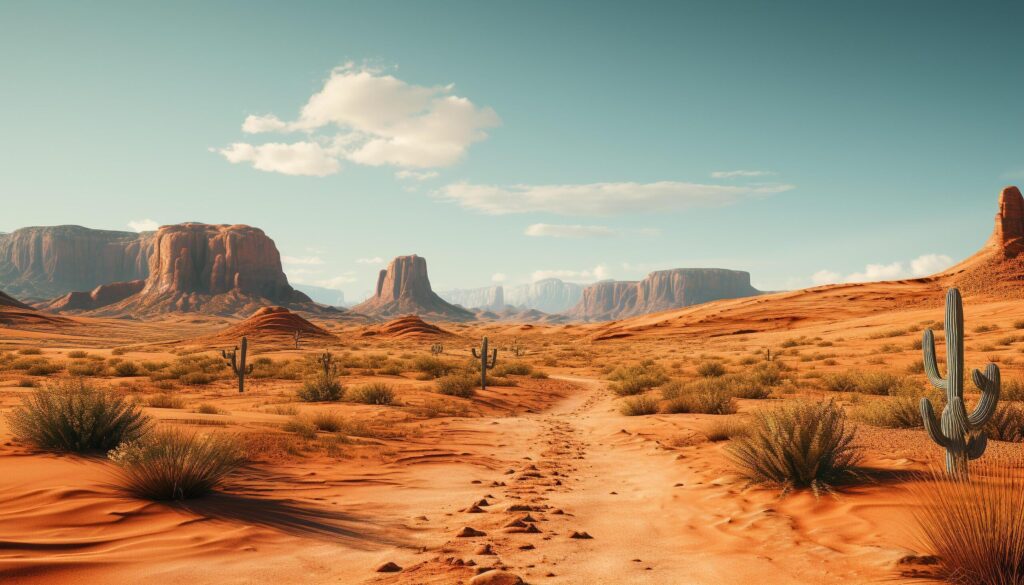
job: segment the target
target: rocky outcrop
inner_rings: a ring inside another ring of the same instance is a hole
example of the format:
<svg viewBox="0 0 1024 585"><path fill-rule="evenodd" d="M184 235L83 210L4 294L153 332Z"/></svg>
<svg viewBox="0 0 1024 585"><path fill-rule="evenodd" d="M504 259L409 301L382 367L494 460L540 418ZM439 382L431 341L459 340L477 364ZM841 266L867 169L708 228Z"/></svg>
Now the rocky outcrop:
<svg viewBox="0 0 1024 585"><path fill-rule="evenodd" d="M386 269L380 271L374 295L362 303L351 309L356 312L373 316L422 315L441 320L460 321L473 320L473 313L445 301L432 290L427 272L426 260L416 255L395 257Z"/></svg>
<svg viewBox="0 0 1024 585"><path fill-rule="evenodd" d="M335 336L325 329L312 323L306 319L284 307L276 306L268 306L259 309L246 319L227 328L216 335L207 339L212 342L236 343L242 337L268 342L273 341L293 346L296 332L299 332L299 345L313 341L327 341L334 340Z"/></svg>
<svg viewBox="0 0 1024 585"><path fill-rule="evenodd" d="M995 218L995 226L988 245L1001 251L1005 257L1010 258L1016 257L1024 248L1024 200L1019 189L1014 186L1008 186L1001 191L999 203L999 208Z"/></svg>
<svg viewBox="0 0 1024 585"><path fill-rule="evenodd" d="M376 336L399 339L423 339L453 336L451 333L414 315L407 315L392 320L382 325L368 328L362 332L360 336Z"/></svg>
<svg viewBox="0 0 1024 585"><path fill-rule="evenodd" d="M690 306L715 300L737 298L757 295L762 293L751 286L749 272L710 268L676 269L652 272L642 281L603 281L586 288L579 303L565 315L577 319L596 321L612 320Z"/></svg>
<svg viewBox="0 0 1024 585"><path fill-rule="evenodd" d="M500 284L496 286L471 289L459 289L439 292L438 294L441 298L450 303L460 305L465 308L480 309L499 310L505 308L504 289Z"/></svg>
<svg viewBox="0 0 1024 585"><path fill-rule="evenodd" d="M121 301L140 292L145 286L145 280L132 280L134 281L120 282L98 286L90 292L72 292L44 304L40 308L51 311L59 312L92 311Z"/></svg>
<svg viewBox="0 0 1024 585"><path fill-rule="evenodd" d="M983 294L1016 299L1024 299L1024 253L1024 210L1024 198L1016 186L1006 186L1000 193L993 231L985 244L978 252L954 266L928 279L942 282L944 286L958 286L964 294Z"/></svg>
<svg viewBox="0 0 1024 585"><path fill-rule="evenodd" d="M0 234L0 288L20 297L40 299L51 298L75 291L89 291L98 286L114 282L144 279L148 274L148 260L152 245L152 233L139 234L131 232L96 230L78 226L23 227L11 233Z"/></svg>
<svg viewBox="0 0 1024 585"><path fill-rule="evenodd" d="M547 313L561 313L575 306L580 301L584 289L584 285L573 283L568 283L556 278L540 279L530 284L507 288L505 296L505 302L510 305L528 309L535 309Z"/></svg>
<svg viewBox="0 0 1024 585"><path fill-rule="evenodd" d="M23 303L0 290L0 308L30 309L33 309L28 304Z"/></svg>

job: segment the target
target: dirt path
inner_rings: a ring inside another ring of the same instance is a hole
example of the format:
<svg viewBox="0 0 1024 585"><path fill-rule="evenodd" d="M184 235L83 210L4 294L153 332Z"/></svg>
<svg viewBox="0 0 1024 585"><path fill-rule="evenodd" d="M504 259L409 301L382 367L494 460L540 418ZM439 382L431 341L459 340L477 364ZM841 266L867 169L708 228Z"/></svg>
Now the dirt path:
<svg viewBox="0 0 1024 585"><path fill-rule="evenodd" d="M851 583L891 582L898 578L894 561L909 552L897 546L886 546L877 529L877 520L900 506L897 498L867 504L797 495L781 501L765 490L748 490L729 477L717 451L721 446L704 442L687 448L687 438L696 436L707 417L622 417L602 381L565 375L559 378L577 384L582 390L546 412L489 422L503 439L498 457L513 461L506 470L480 479L481 506L463 508L445 521L450 537L440 548L440 555L384 582L422 583L454 570L463 581L485 568L505 568L532 583L644 584ZM481 533L474 536L454 536L465 527ZM807 515L806 522L790 515Z"/></svg>

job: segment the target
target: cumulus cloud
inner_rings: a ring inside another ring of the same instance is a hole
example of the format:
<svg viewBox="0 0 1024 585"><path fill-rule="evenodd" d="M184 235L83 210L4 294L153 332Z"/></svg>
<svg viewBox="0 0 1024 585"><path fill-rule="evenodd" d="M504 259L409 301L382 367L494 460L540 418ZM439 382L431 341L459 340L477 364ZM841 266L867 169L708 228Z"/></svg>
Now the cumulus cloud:
<svg viewBox="0 0 1024 585"><path fill-rule="evenodd" d="M452 85L426 87L410 84L378 70L348 64L333 70L320 91L312 95L301 109L297 120L286 121L273 114L250 115L243 121L242 131L249 134L302 132L309 137L307 141L288 144L261 144L237 143L217 151L234 163L247 162L260 170L293 174L322 176L339 172L341 159L364 165L427 169L453 165L463 157L470 145L487 138L487 130L500 125L500 118L491 108L478 106L468 99L454 94ZM291 165L277 160L286 154Z"/></svg>
<svg viewBox="0 0 1024 585"><path fill-rule="evenodd" d="M302 257L286 256L281 256L282 263L288 265L299 265L303 266L320 265L324 264L324 260L317 256Z"/></svg>
<svg viewBox="0 0 1024 585"><path fill-rule="evenodd" d="M439 173L435 171L425 171L403 170L395 172L395 177L400 180L425 181L438 177Z"/></svg>
<svg viewBox="0 0 1024 585"><path fill-rule="evenodd" d="M129 228L136 232L156 231L160 226L160 224L154 220L146 218L148 219L132 220L127 223Z"/></svg>
<svg viewBox="0 0 1024 585"><path fill-rule="evenodd" d="M749 170L731 170L729 171L715 171L710 174L712 178L720 179L743 178L756 177L771 176L777 174L773 171Z"/></svg>
<svg viewBox="0 0 1024 585"><path fill-rule="evenodd" d="M947 268L954 264L954 260L950 256L939 254L925 254L914 259L907 263L897 261L886 264L879 263L867 264L862 271L851 273L845 276L837 272L825 269L818 271L811 276L812 282L817 285L840 283L869 282L929 276Z"/></svg>
<svg viewBox="0 0 1024 585"><path fill-rule="evenodd" d="M507 279L507 275L499 272L492 275L491 280L497 283L504 283Z"/></svg>
<svg viewBox="0 0 1024 585"><path fill-rule="evenodd" d="M501 214L543 212L567 215L609 215L622 213L672 211L696 207L712 207L726 205L745 199L766 196L790 190L794 185L779 184L739 186L711 185L685 182L664 181L651 183L610 183L543 185L522 185L502 186L461 183L448 185L440 191L439 196L467 208L490 214Z"/></svg>
<svg viewBox="0 0 1024 585"><path fill-rule="evenodd" d="M384 263L384 259L382 257L376 256L378 257L360 258L356 259L356 263L360 264L375 265L381 265Z"/></svg>
<svg viewBox="0 0 1024 585"><path fill-rule="evenodd" d="M611 276L605 265L601 264L592 269L578 270L567 270L563 269L545 270L537 270L532 273L532 280L535 281L551 278L556 278L564 280L589 282L607 279Z"/></svg>
<svg viewBox="0 0 1024 585"><path fill-rule="evenodd" d="M617 235L618 231L609 227L596 225L565 225L538 223L527 227L524 234L528 236L535 237L576 238L597 237L605 237Z"/></svg>

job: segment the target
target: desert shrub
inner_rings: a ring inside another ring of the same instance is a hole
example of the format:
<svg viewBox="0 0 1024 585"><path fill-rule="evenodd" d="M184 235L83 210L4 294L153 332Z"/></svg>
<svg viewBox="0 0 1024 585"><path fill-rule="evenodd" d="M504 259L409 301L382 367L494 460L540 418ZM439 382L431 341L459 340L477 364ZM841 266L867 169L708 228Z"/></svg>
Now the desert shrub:
<svg viewBox="0 0 1024 585"><path fill-rule="evenodd" d="M196 408L196 412L202 414L216 415L217 414L226 414L224 411L212 404L208 403L202 403Z"/></svg>
<svg viewBox="0 0 1024 585"><path fill-rule="evenodd" d="M990 439L999 441L1020 442L1024 441L1024 406L1014 402L1000 404L986 426L986 430Z"/></svg>
<svg viewBox="0 0 1024 585"><path fill-rule="evenodd" d="M915 524L913 532L919 548L935 557L938 580L961 585L989 584L1020 585L1024 582L1024 479L1020 472L1020 461L995 464L973 464L970 476L952 478L937 469L910 486L916 505L910 506Z"/></svg>
<svg viewBox="0 0 1024 585"><path fill-rule="evenodd" d="M997 325L991 324L983 324L975 327L973 330L976 333L984 333L993 331L998 329Z"/></svg>
<svg viewBox="0 0 1024 585"><path fill-rule="evenodd" d="M687 388L687 384L680 380L674 379L661 386L660 390L663 398L667 400L671 400L679 397Z"/></svg>
<svg viewBox="0 0 1024 585"><path fill-rule="evenodd" d="M147 398L146 405L153 408L176 409L181 409L185 407L185 403L182 397L166 392L162 392Z"/></svg>
<svg viewBox="0 0 1024 585"><path fill-rule="evenodd" d="M82 359L87 358L89 354L82 350L74 350L67 353L67 357L70 359Z"/></svg>
<svg viewBox="0 0 1024 585"><path fill-rule="evenodd" d="M515 380L511 378L488 374L486 379L488 387L492 386L513 387L519 385Z"/></svg>
<svg viewBox="0 0 1024 585"><path fill-rule="evenodd" d="M656 414L659 409L658 401L652 397L644 395L628 397L623 401L619 411L626 416L638 416Z"/></svg>
<svg viewBox="0 0 1024 585"><path fill-rule="evenodd" d="M44 449L77 452L106 451L113 448L122 442L140 438L148 428L148 418L142 412L140 408L125 396L89 385L81 380L69 380L37 390L32 394L23 398L21 405L15 408L8 416L11 428L15 436Z"/></svg>
<svg viewBox="0 0 1024 585"><path fill-rule="evenodd" d="M114 371L117 376L122 377L132 377L140 375L141 369L136 362L128 361L122 361L114 366Z"/></svg>
<svg viewBox="0 0 1024 585"><path fill-rule="evenodd" d="M134 495L151 500L181 500L199 497L215 489L227 476L238 468L244 461L243 452L235 438L221 435L203 435L168 429L154 432L142 439L125 443L110 452L109 457L118 467L122 487Z"/></svg>
<svg viewBox="0 0 1024 585"><path fill-rule="evenodd" d="M476 378L469 374L449 374L438 379L436 383L436 391L442 394L465 398L469 398L474 395L477 384Z"/></svg>
<svg viewBox="0 0 1024 585"><path fill-rule="evenodd" d="M27 375L40 376L48 376L63 369L61 365L46 361L30 366L26 371Z"/></svg>
<svg viewBox="0 0 1024 585"><path fill-rule="evenodd" d="M688 413L713 414L732 414L736 412L736 406L732 396L728 389L710 386L701 388L688 388L677 397L669 401L666 406L664 412L671 414Z"/></svg>
<svg viewBox="0 0 1024 585"><path fill-rule="evenodd" d="M1001 386L1000 399L1008 401L1024 401L1024 382L1017 378L1007 379L1003 378L1001 382Z"/></svg>
<svg viewBox="0 0 1024 585"><path fill-rule="evenodd" d="M17 383L18 387L22 387L27 388L36 387L37 383L35 379L29 378L20 378Z"/></svg>
<svg viewBox="0 0 1024 585"><path fill-rule="evenodd" d="M297 392L297 397L301 400L307 402L333 402L341 400L344 394L344 388L330 371L326 373L322 371L310 380L309 378Z"/></svg>
<svg viewBox="0 0 1024 585"><path fill-rule="evenodd" d="M311 421L317 430L328 432L339 432L344 426L344 421L338 414L331 412L317 412L312 416Z"/></svg>
<svg viewBox="0 0 1024 585"><path fill-rule="evenodd" d="M415 359L413 363L413 368L417 371L427 374L430 378L439 378L450 373L457 368L454 364L438 358L430 356L422 356Z"/></svg>
<svg viewBox="0 0 1024 585"><path fill-rule="evenodd" d="M646 361L637 366L627 367L617 367L607 378L614 383L611 386L612 391L621 396L640 394L650 389L666 383L669 379L663 369L652 362Z"/></svg>
<svg viewBox="0 0 1024 585"><path fill-rule="evenodd" d="M400 376L404 370L400 362L392 362L384 367L378 370L379 375L394 376Z"/></svg>
<svg viewBox="0 0 1024 585"><path fill-rule="evenodd" d="M924 373L924 369L923 360L916 360L907 366L905 371L909 374L914 375L919 375Z"/></svg>
<svg viewBox="0 0 1024 585"><path fill-rule="evenodd" d="M283 427L285 431L294 433L305 439L312 439L316 437L317 427L313 424L312 420L306 417L296 416L285 423Z"/></svg>
<svg viewBox="0 0 1024 585"><path fill-rule="evenodd" d="M392 405L395 401L395 394L392 388L387 384L378 382L374 382L352 389L345 394L345 400L366 404L377 405Z"/></svg>
<svg viewBox="0 0 1024 585"><path fill-rule="evenodd" d="M36 356L42 354L42 350L38 348L24 348L17 351L18 354L24 356Z"/></svg>
<svg viewBox="0 0 1024 585"><path fill-rule="evenodd" d="M705 361L698 365L697 370L697 374L702 377L718 377L723 376L726 372L726 368L722 363L715 361Z"/></svg>
<svg viewBox="0 0 1024 585"><path fill-rule="evenodd" d="M859 372L847 371L828 374L823 378L823 382L826 389L838 392L856 392L859 387Z"/></svg>
<svg viewBox="0 0 1024 585"><path fill-rule="evenodd" d="M548 379L548 374L540 370L535 369L529 374L530 378L535 379Z"/></svg>
<svg viewBox="0 0 1024 585"><path fill-rule="evenodd" d="M1016 329L1024 329L1024 320L1017 320L1013 322L1013 327Z"/></svg>
<svg viewBox="0 0 1024 585"><path fill-rule="evenodd" d="M903 395L921 392L921 384L913 378L895 375L887 372L863 372L850 370L848 371L826 375L823 379L826 389L841 392L857 392L876 395Z"/></svg>
<svg viewBox="0 0 1024 585"><path fill-rule="evenodd" d="M169 379L165 380L161 380L153 383L153 387L159 390L164 391L169 391L174 389L178 386L173 380Z"/></svg>
<svg viewBox="0 0 1024 585"><path fill-rule="evenodd" d="M115 356L125 355L123 354L127 353L127 349L125 348L118 347L111 350L111 354Z"/></svg>
<svg viewBox="0 0 1024 585"><path fill-rule="evenodd" d="M773 387L782 383L786 377L786 372L790 369L781 362L764 362L754 367L748 374L750 381L757 385L762 386Z"/></svg>
<svg viewBox="0 0 1024 585"><path fill-rule="evenodd" d="M428 399L420 406L416 408L416 412L421 416L428 418L436 418L442 416L464 417L468 415L468 407L463 403L459 403L454 401L441 399Z"/></svg>
<svg viewBox="0 0 1024 585"><path fill-rule="evenodd" d="M748 424L743 420L736 417L723 417L714 419L705 427L705 434L710 441L717 442L728 440L746 435L748 431Z"/></svg>
<svg viewBox="0 0 1024 585"><path fill-rule="evenodd" d="M504 377L512 375L519 375L523 376L530 375L533 371L533 367L528 364L521 362L512 362L505 364L500 364L495 368L494 372L497 376Z"/></svg>
<svg viewBox="0 0 1024 585"><path fill-rule="evenodd" d="M923 423L919 405L919 398L912 396L896 396L887 398L867 401L857 406L852 413L853 418L857 420L873 426L887 428L914 428L923 427Z"/></svg>
<svg viewBox="0 0 1024 585"><path fill-rule="evenodd" d="M179 378L181 382L186 385L198 386L199 385L207 385L213 382L213 377L209 374L199 371L189 372L184 374Z"/></svg>
<svg viewBox="0 0 1024 585"><path fill-rule="evenodd" d="M751 482L780 486L784 490L810 488L815 494L832 490L832 485L856 475L855 469L860 460L860 451L852 445L853 432L846 427L846 417L842 408L830 400L823 402L800 401L754 412L746 435L733 440L729 446L729 452L740 473Z"/></svg>
<svg viewBox="0 0 1024 585"><path fill-rule="evenodd" d="M291 415L289 416L297 415L299 411L295 405L289 404L277 404L266 408L265 410L273 414L284 415Z"/></svg>

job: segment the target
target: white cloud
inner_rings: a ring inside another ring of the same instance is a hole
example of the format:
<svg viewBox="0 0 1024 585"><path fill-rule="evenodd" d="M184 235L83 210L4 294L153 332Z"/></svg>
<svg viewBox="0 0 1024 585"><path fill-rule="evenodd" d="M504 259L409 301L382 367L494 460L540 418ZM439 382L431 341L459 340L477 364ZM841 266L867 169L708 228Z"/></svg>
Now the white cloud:
<svg viewBox="0 0 1024 585"><path fill-rule="evenodd" d="M727 205L743 199L766 196L790 190L794 185L778 184L739 186L711 185L683 182L664 181L652 183L608 183L553 185L514 185L508 187L462 183L448 185L441 190L439 197L455 202L464 207L491 214L542 212L570 215L610 215L619 213L669 211L698 207L710 207Z"/></svg>
<svg viewBox="0 0 1024 585"><path fill-rule="evenodd" d="M324 260L317 256L304 257L282 256L281 260L284 264L291 265L320 265L324 264Z"/></svg>
<svg viewBox="0 0 1024 585"><path fill-rule="evenodd" d="M395 177L400 180L426 181L438 177L439 173L435 171L424 171L404 170L400 170L395 173Z"/></svg>
<svg viewBox="0 0 1024 585"><path fill-rule="evenodd" d="M824 269L815 273L810 277L815 286L830 284L834 284L842 281L842 275L836 272Z"/></svg>
<svg viewBox="0 0 1024 585"><path fill-rule="evenodd" d="M605 226L591 225L562 225L539 223L527 227L524 234L533 237L579 238L592 237L605 237L617 235L618 231Z"/></svg>
<svg viewBox="0 0 1024 585"><path fill-rule="evenodd" d="M371 258L360 258L356 260L356 263L362 264L379 265L384 264L384 259L380 257L373 257Z"/></svg>
<svg viewBox="0 0 1024 585"><path fill-rule="evenodd" d="M288 175L317 176L321 177L337 173L341 167L334 150L315 142L296 142L291 144L281 143L268 143L260 145L253 145L245 143L235 143L226 148L217 150L230 162L236 164L245 162L250 163L255 169L271 172L276 172Z"/></svg>
<svg viewBox="0 0 1024 585"><path fill-rule="evenodd" d="M741 178L771 176L777 174L773 171L747 170L733 170L729 171L715 171L710 174L712 178L720 179Z"/></svg>
<svg viewBox="0 0 1024 585"><path fill-rule="evenodd" d="M156 231L161 224L152 219L130 220L127 224L129 228L136 232Z"/></svg>
<svg viewBox="0 0 1024 585"><path fill-rule="evenodd" d="M316 281L313 284L317 286L334 289L340 289L343 285L353 283L358 281L358 278L350 273L347 273L331 278Z"/></svg>
<svg viewBox="0 0 1024 585"><path fill-rule="evenodd" d="M941 271L953 265L954 261L951 257L939 254L925 254L911 261L911 273L915 276L928 276Z"/></svg>
<svg viewBox="0 0 1024 585"><path fill-rule="evenodd" d="M491 279L493 282L500 283L507 281L507 275L499 272L492 275Z"/></svg>
<svg viewBox="0 0 1024 585"><path fill-rule="evenodd" d="M359 281L353 271L346 271L340 275L329 278L319 278L314 276L321 274L319 270L315 270L300 269L291 271L288 274L289 280L296 284L305 284L334 289L340 289L344 284L348 284Z"/></svg>
<svg viewBox="0 0 1024 585"><path fill-rule="evenodd" d="M295 121L284 121L274 114L250 115L243 122L242 131L249 134L305 132L313 141L285 145L237 143L218 151L233 163L250 162L257 169L284 173L322 176L338 172L341 159L369 166L387 165L408 168L435 168L453 165L463 157L470 145L487 137L486 130L500 125L501 120L491 108L477 106L467 98L454 95L452 85L430 87L413 85L377 70L349 63L333 70L320 91L311 96ZM275 145L274 154L279 156L283 146L294 150L297 145L303 145L304 158L313 160L296 170L296 165L283 165L267 159L266 147ZM307 145L328 144L317 151Z"/></svg>
<svg viewBox="0 0 1024 585"><path fill-rule="evenodd" d="M875 263L866 265L863 271L852 273L843 277L840 273L825 269L818 271L811 276L812 282L817 285L840 283L870 282L928 276L941 271L954 264L954 260L948 256L940 254L924 254L906 263L897 261L886 264Z"/></svg>
<svg viewBox="0 0 1024 585"><path fill-rule="evenodd" d="M602 264L587 270L538 270L532 273L532 280L536 281L549 278L558 278L563 280L588 282L604 280L611 276L606 266Z"/></svg>

